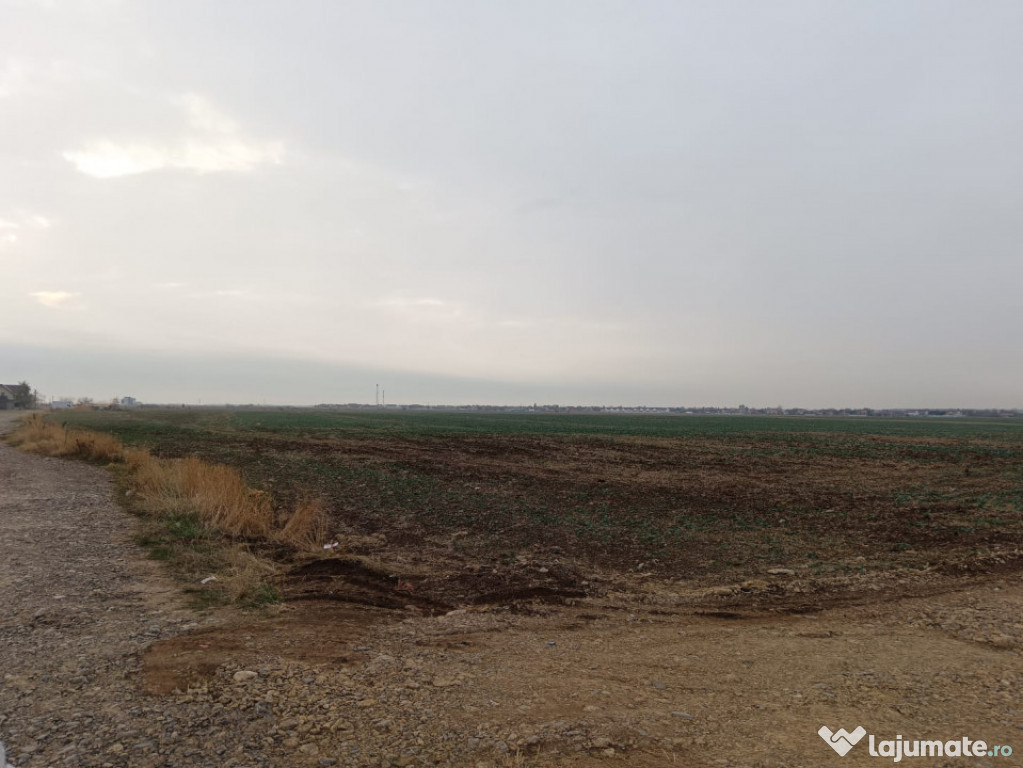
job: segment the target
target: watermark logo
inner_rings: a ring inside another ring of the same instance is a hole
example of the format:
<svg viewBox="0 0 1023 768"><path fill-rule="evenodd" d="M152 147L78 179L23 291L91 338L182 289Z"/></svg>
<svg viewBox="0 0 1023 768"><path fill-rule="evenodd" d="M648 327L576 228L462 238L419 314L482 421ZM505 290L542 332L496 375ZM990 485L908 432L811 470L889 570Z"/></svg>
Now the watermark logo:
<svg viewBox="0 0 1023 768"><path fill-rule="evenodd" d="M845 756L866 734L866 730L862 726L858 726L851 734L841 727L837 732L833 732L826 726L822 726L817 732L832 748L837 753L841 756Z"/></svg>
<svg viewBox="0 0 1023 768"><path fill-rule="evenodd" d="M904 758L923 757L1007 757L1013 754L1011 745L990 745L985 741L972 739L965 736L958 739L946 740L932 740L906 739L900 734L891 740L877 740L872 733L868 739L868 754L873 757L891 758L893 762L901 762ZM828 726L822 726L817 732L837 754L844 757L868 732L860 725L851 733L841 728L834 732Z"/></svg>

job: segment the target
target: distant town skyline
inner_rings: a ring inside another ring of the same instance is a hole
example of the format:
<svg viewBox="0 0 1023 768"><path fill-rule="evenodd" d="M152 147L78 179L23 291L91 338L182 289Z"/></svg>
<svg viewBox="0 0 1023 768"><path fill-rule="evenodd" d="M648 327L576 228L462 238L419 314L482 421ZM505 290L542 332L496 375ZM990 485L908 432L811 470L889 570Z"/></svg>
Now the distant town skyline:
<svg viewBox="0 0 1023 768"><path fill-rule="evenodd" d="M378 387L387 391L388 405L467 405L523 407L533 405L659 407L757 408L852 409L1022 409L1023 402L988 403L858 398L853 386L830 398L800 399L781 396L770 398L749 397L737 392L707 394L705 399L687 398L667 387L658 397L640 389L611 391L620 397L603 398L610 390L604 386L558 386L524 383L512 388L505 383L343 367L298 361L253 359L169 359L150 351L127 360L117 353L71 352L60 356L28 345L9 349L3 357L11 381L26 380L47 399L88 397L98 402L109 402L112 398L133 397L141 403L266 405L310 407L325 404L357 404L373 407Z"/></svg>
<svg viewBox="0 0 1023 768"><path fill-rule="evenodd" d="M859 0L709 3L684 0L461 2L457 0L209 3L198 0L18 0L0 5L0 374L33 382L45 393L169 402L371 402L378 381L390 402L771 405L898 407L1020 407L1023 403L1023 335L1019 331L1023 228L1023 3Z"/></svg>

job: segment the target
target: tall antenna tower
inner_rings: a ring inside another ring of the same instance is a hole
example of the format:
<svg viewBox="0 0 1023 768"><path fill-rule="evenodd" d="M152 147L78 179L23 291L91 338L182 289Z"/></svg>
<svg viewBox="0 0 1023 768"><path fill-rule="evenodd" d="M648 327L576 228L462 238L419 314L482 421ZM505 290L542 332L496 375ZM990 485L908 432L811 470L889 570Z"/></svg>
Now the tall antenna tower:
<svg viewBox="0 0 1023 768"><path fill-rule="evenodd" d="M380 403L380 388L379 384L376 384L375 406L379 407Z"/></svg>

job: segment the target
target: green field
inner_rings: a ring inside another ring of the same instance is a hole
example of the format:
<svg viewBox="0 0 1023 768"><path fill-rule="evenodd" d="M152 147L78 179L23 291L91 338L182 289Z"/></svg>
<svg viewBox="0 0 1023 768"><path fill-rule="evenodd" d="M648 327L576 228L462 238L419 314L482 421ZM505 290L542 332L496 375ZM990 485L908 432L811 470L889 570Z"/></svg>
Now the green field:
<svg viewBox="0 0 1023 768"><path fill-rule="evenodd" d="M384 537L395 551L431 547L488 562L506 562L524 552L546 552L594 568L620 571L640 568L679 578L744 578L772 567L797 568L811 576L958 566L973 574L981 561L1016 547L1023 536L1023 420L805 418L659 415L579 415L345 411L177 409L173 410L77 411L53 415L70 427L111 432L128 445L141 445L164 457L194 456L239 468L251 486L268 492L283 508L309 493L324 499L339 530Z"/></svg>
<svg viewBox="0 0 1023 768"><path fill-rule="evenodd" d="M903 436L933 438L987 439L1023 444L1023 419L907 418L876 419L767 416L586 414L541 414L408 411L393 412L362 410L221 410L183 409L166 410L102 411L62 411L59 418L82 428L111 429L127 440L175 430L198 432L227 430L264 432L313 436L325 434L418 436L470 434L483 435L561 435L686 437L801 434Z"/></svg>

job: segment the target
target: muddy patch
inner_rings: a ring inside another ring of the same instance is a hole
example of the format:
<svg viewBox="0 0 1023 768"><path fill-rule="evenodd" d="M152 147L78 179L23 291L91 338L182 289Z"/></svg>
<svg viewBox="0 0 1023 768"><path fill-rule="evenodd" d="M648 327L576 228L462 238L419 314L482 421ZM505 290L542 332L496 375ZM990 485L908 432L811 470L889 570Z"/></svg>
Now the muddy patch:
<svg viewBox="0 0 1023 768"><path fill-rule="evenodd" d="M189 634L154 643L142 655L142 689L149 694L163 694L200 685L214 676L221 665L232 664L257 669L263 665L272 665L284 661L295 661L320 666L343 667L365 659L360 643L370 628L396 618L386 611L361 606L322 604L294 607L271 619L256 618L198 630Z"/></svg>

